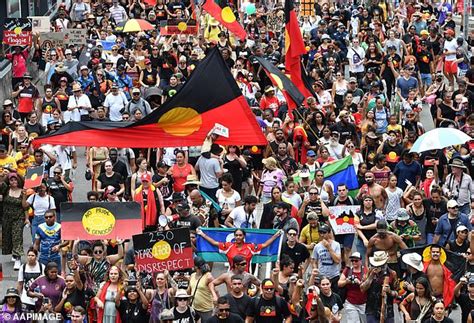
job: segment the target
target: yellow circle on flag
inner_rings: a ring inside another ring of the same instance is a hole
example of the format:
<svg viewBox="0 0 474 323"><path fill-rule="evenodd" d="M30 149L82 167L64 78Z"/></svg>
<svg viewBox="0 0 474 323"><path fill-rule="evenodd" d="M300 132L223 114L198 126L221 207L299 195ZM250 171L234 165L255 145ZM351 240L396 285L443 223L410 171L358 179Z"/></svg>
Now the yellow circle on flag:
<svg viewBox="0 0 474 323"><path fill-rule="evenodd" d="M167 241L162 240L155 243L152 248L152 254L155 259L162 260L168 259L171 253L171 247Z"/></svg>
<svg viewBox="0 0 474 323"><path fill-rule="evenodd" d="M20 27L16 27L15 29L14 27L14 32L16 35L20 35L21 31L22 33L22 28Z"/></svg>
<svg viewBox="0 0 474 323"><path fill-rule="evenodd" d="M258 152L258 147L256 146L252 146L251 149L251 151L255 153Z"/></svg>
<svg viewBox="0 0 474 323"><path fill-rule="evenodd" d="M38 175L39 174L34 173L33 175L32 173L31 180L34 181L37 179Z"/></svg>
<svg viewBox="0 0 474 323"><path fill-rule="evenodd" d="M100 207L94 207L85 212L82 218L82 223L83 227L88 234L96 236L100 236L107 235L111 233L115 226L116 221L114 215L108 210L104 208Z"/></svg>
<svg viewBox="0 0 474 323"><path fill-rule="evenodd" d="M347 223L348 221L349 223L349 217L348 216L344 216L343 219L343 221Z"/></svg>
<svg viewBox="0 0 474 323"><path fill-rule="evenodd" d="M391 151L391 153L390 151L388 155L389 159L389 160L393 161L394 160L397 158L397 153L393 151Z"/></svg>
<svg viewBox="0 0 474 323"><path fill-rule="evenodd" d="M187 29L187 25L186 22L179 22L177 26L178 30L181 31L185 31Z"/></svg>
<svg viewBox="0 0 474 323"><path fill-rule="evenodd" d="M274 81L275 82L277 86L280 90L283 89L283 85L282 81L279 76L276 76L278 75L272 73L271 76Z"/></svg>
<svg viewBox="0 0 474 323"><path fill-rule="evenodd" d="M200 114L195 110L191 108L177 107L167 112L159 119L158 124L165 132L171 135L176 136L186 136L190 135L200 129L202 123L202 119Z"/></svg>
<svg viewBox="0 0 474 323"><path fill-rule="evenodd" d="M221 12L221 16L224 22L228 23L232 23L232 22L236 21L236 18L231 8L229 7L225 7Z"/></svg>

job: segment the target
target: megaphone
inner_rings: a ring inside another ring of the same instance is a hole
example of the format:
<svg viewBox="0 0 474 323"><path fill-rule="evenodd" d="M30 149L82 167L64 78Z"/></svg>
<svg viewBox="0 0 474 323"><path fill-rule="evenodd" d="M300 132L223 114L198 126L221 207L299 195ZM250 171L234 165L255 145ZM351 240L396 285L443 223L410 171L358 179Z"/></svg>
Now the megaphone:
<svg viewBox="0 0 474 323"><path fill-rule="evenodd" d="M160 227L165 227L169 224L168 223L177 221L179 219L179 215L176 214L174 215L169 216L165 215L161 214L158 219L158 223Z"/></svg>

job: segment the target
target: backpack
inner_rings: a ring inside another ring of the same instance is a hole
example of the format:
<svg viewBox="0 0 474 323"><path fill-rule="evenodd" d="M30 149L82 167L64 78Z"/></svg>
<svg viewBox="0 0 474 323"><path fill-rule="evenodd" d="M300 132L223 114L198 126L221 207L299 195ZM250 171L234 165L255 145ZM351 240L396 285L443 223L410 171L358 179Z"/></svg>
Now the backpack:
<svg viewBox="0 0 474 323"><path fill-rule="evenodd" d="M30 207L31 207L32 210L34 210L34 205L35 199L37 194L34 194L32 202ZM52 196L48 195L48 210L51 209L51 197Z"/></svg>

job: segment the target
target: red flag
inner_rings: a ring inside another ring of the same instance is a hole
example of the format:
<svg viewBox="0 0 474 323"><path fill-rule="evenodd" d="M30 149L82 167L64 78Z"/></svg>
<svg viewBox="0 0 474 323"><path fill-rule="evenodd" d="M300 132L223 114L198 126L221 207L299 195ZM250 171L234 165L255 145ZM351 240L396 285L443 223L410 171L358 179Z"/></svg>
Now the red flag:
<svg viewBox="0 0 474 323"><path fill-rule="evenodd" d="M216 4L213 0L205 0L203 5L203 9L207 11L210 15L218 21L224 26L231 32L236 35L239 39L243 40L246 38L247 34L243 27L239 23L236 18L231 8L227 6L223 9Z"/></svg>
<svg viewBox="0 0 474 323"><path fill-rule="evenodd" d="M285 0L285 52L286 50L285 59L285 66L287 73L289 73L291 81L293 82L302 94L306 97L313 96L306 87L303 81L301 69L301 55L306 54L306 50L294 8L293 0Z"/></svg>

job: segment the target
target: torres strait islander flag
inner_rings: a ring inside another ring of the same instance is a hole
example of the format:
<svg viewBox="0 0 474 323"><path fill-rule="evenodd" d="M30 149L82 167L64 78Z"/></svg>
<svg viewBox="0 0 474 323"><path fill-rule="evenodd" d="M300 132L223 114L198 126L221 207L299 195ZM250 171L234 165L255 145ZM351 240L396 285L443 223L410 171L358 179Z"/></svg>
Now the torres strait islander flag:
<svg viewBox="0 0 474 323"><path fill-rule="evenodd" d="M218 248L212 245L198 234L196 243L197 247L197 255L202 257L204 260L212 262L227 262L228 260L225 253L221 253ZM273 262L278 261L281 247L281 235L267 247L263 249L257 254L253 255L252 259L252 263L260 263ZM245 243L262 244L273 236L278 231L271 229L244 229L246 234L245 239ZM235 228L207 228L201 227L201 230L210 237L219 242L233 242Z"/></svg>
<svg viewBox="0 0 474 323"><path fill-rule="evenodd" d="M355 197L359 190L359 186L357 178L353 165L352 157L349 155L342 159L327 165L322 168L324 175L325 180L328 180L332 182L336 191L339 184L344 184L347 186L350 196Z"/></svg>
<svg viewBox="0 0 474 323"><path fill-rule="evenodd" d="M231 32L237 36L241 40L245 40L247 34L244 28L240 25L235 16L232 10L229 6L222 8L212 0L204 0L202 7L207 12L214 18L218 21Z"/></svg>
<svg viewBox="0 0 474 323"><path fill-rule="evenodd" d="M54 133L36 138L32 144L36 146L46 144L72 146L89 146L120 147L133 148L195 146L201 145L209 132L217 123L229 129L229 138L219 137L217 143L225 145L266 145L267 141L256 119L220 53L215 47L198 65L191 76L178 93L143 119L133 123L111 122L69 122Z"/></svg>
<svg viewBox="0 0 474 323"><path fill-rule="evenodd" d="M87 202L73 203L68 202L66 203L61 203L61 238L65 240L74 240L78 239L87 240L116 239L130 239L134 234L142 233L141 206L136 202L124 202L120 203L110 202L97 202L91 203Z"/></svg>

